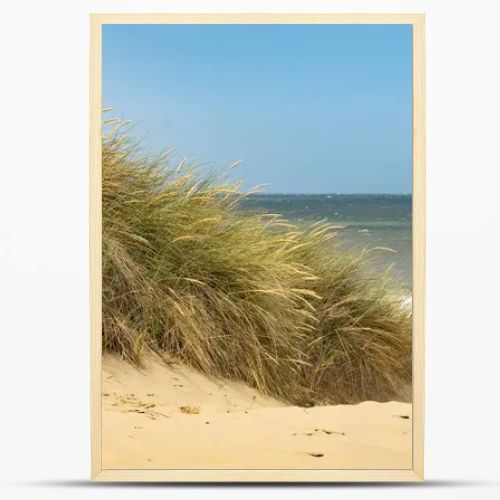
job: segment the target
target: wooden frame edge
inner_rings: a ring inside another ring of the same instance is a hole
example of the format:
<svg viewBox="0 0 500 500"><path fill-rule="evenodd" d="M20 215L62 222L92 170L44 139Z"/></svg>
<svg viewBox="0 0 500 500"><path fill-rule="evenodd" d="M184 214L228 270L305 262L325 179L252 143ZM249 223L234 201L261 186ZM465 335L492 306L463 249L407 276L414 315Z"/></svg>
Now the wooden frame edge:
<svg viewBox="0 0 500 500"><path fill-rule="evenodd" d="M410 469L404 470L350 470L335 469L315 470L254 470L248 469L222 470L170 470L166 469L146 470L127 469L115 470L103 470L92 479L97 482L176 482L180 483L215 482L233 483L258 482L279 483L284 482L307 483L358 482L421 482L423 478Z"/></svg>
<svg viewBox="0 0 500 500"><path fill-rule="evenodd" d="M90 18L90 137L89 201L90 315L91 424L91 480L101 482L159 481L172 482L343 482L349 481L370 482L419 482L424 480L424 362L426 222L425 131L425 13L375 13L307 14L255 13L247 14L225 13L181 13L175 14L155 13L91 13ZM210 470L140 470L136 469L108 470L102 469L101 388L102 344L101 327L102 315L101 304L102 282L101 147L102 125L102 24L182 24L186 23L213 24L393 24L412 24L413 28L413 222L413 363L413 468L405 470L341 469L319 470L230 470L226 469Z"/></svg>
<svg viewBox="0 0 500 500"><path fill-rule="evenodd" d="M413 24L413 158L413 218L412 222L413 246L413 327L412 331L413 349L413 371L412 376L413 398L413 469L419 477L424 478L424 428L425 374L425 343L424 339L425 323L426 221L426 214L425 137L425 15L421 14Z"/></svg>
<svg viewBox="0 0 500 500"><path fill-rule="evenodd" d="M102 24L92 15L90 21L90 128L89 142L90 150L89 185L89 212L90 222L89 226L90 302L90 357L91 391L90 409L91 415L91 476L94 480L102 470L101 451L102 447L101 424L101 381L102 347L101 319L102 313L102 256L101 252L102 244L101 185L101 134L102 130L101 121L102 63Z"/></svg>
<svg viewBox="0 0 500 500"><path fill-rule="evenodd" d="M415 24L421 21L423 14L419 13L93 13L92 18L97 22L103 24L109 23L116 24L199 24L283 24L287 23L308 24Z"/></svg>

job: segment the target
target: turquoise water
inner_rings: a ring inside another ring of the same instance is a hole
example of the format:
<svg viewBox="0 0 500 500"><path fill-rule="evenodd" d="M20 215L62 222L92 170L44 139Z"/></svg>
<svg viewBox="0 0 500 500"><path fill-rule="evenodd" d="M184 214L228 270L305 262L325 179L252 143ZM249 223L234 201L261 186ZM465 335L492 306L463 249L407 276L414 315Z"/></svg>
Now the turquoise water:
<svg viewBox="0 0 500 500"><path fill-rule="evenodd" d="M311 195L295 194L259 194L248 196L242 207L253 211L277 213L296 223L310 223L324 219L341 228L337 229L338 237L346 248L364 248L387 247L395 252L375 251L372 266L377 270L383 270L392 265L391 272L409 290L412 285L412 195L354 195L332 194Z"/></svg>

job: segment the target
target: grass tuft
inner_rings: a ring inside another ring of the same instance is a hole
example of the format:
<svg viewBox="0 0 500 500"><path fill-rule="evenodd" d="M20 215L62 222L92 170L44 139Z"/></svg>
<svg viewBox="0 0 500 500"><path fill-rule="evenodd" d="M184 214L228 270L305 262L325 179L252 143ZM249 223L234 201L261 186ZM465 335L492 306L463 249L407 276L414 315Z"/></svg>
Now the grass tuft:
<svg viewBox="0 0 500 500"><path fill-rule="evenodd" d="M105 124L102 159L103 235L103 348L117 353L138 365L146 350L171 356L207 374L242 381L263 392L293 404L352 403L369 399L375 400L402 399L411 379L411 312L403 307L395 285L387 276L372 276L365 271L369 252L349 253L341 250L336 242L334 229L323 220L306 228L298 227L276 214L252 214L238 208L244 195L237 184L226 179L227 171L207 173L185 161L171 168L168 154L156 156L144 153L128 136L126 123L109 119Z"/></svg>

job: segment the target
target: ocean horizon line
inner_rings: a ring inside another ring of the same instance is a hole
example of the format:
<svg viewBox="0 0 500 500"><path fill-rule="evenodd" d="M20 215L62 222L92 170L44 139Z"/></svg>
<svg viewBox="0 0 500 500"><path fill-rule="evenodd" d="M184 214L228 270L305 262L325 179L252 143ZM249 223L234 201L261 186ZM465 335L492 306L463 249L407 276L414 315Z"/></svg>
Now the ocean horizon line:
<svg viewBox="0 0 500 500"><path fill-rule="evenodd" d="M354 192L350 193L332 192L311 193L301 192L270 192L266 191L260 192L258 191L256 192L249 193L249 196L412 196L412 193L407 193L403 192L399 193L390 193L382 192L364 193Z"/></svg>

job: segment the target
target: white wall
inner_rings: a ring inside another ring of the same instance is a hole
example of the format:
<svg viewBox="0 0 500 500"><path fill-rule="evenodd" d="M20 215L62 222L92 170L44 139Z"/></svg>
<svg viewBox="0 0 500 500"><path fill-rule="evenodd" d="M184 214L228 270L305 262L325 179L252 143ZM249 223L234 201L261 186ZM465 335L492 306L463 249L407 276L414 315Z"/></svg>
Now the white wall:
<svg viewBox="0 0 500 500"><path fill-rule="evenodd" d="M428 266L426 474L431 484L410 489L353 487L340 491L273 489L274 496L298 498L305 494L324 495L338 493L343 498L361 498L368 494L375 498L437 496L444 498L494 498L497 486L486 482L495 477L500 449L498 392L500 339L499 310L500 253L499 146L500 86L498 12L496 1L300 1L256 0L244 2L218 1L64 1L48 0L33 2L13 1L2 6L1 40L2 54L0 201L0 275L1 347L0 471L9 498L128 497L139 494L159 498L174 491L154 487L143 491L78 484L89 477L88 261L88 151L88 12L251 11L342 12L427 12L428 102ZM180 493L201 493L209 498L251 497L262 490L184 490Z"/></svg>

